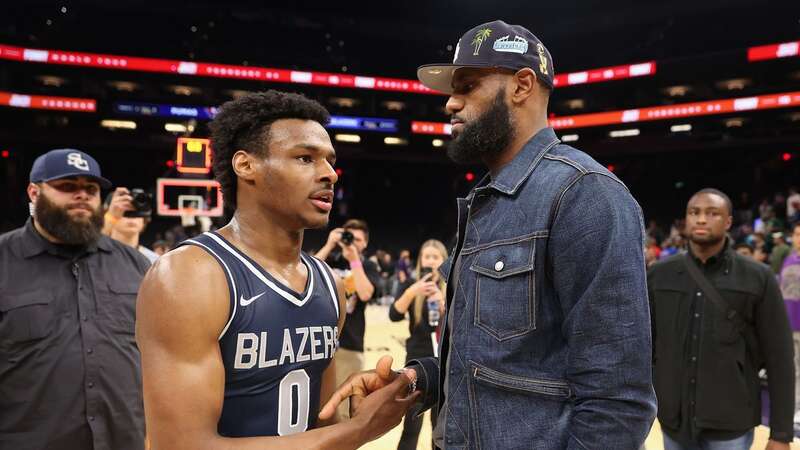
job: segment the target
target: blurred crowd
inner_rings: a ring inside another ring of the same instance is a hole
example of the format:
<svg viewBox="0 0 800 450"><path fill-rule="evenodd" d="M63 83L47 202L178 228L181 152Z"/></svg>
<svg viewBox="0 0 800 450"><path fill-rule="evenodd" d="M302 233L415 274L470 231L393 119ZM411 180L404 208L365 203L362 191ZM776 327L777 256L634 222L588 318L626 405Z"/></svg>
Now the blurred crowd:
<svg viewBox="0 0 800 450"><path fill-rule="evenodd" d="M800 194L795 186L783 192L778 192L770 197L765 197L757 204L751 202L749 194L743 192L734 208L733 223L729 235L729 241L737 252L770 266L775 274L779 274L786 259L791 254L793 229L800 221ZM673 255L685 248L687 241L684 232L685 220L682 218L674 220L667 230L654 220L650 220L647 228L646 259L648 267L658 261Z"/></svg>

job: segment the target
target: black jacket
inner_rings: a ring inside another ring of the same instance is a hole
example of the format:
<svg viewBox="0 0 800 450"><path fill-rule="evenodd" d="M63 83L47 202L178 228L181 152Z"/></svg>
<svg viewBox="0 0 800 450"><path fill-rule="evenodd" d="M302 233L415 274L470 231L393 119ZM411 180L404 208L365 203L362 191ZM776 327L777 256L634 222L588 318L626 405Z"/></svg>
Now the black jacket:
<svg viewBox="0 0 800 450"><path fill-rule="evenodd" d="M648 272L648 286L654 332L654 382L658 400L658 417L664 431L675 439L688 444L701 436L713 439L727 439L742 435L760 423L761 408L758 372L761 367L767 368L769 380L771 431L770 439L785 442L792 441L792 423L794 407L794 380L792 336L779 287L769 267L741 256L728 247L704 264L692 257L708 280L744 321L744 330L737 329L734 322L705 295L691 277L686 268L686 254L678 254L654 265ZM746 332L750 334L750 346L745 337Z"/></svg>

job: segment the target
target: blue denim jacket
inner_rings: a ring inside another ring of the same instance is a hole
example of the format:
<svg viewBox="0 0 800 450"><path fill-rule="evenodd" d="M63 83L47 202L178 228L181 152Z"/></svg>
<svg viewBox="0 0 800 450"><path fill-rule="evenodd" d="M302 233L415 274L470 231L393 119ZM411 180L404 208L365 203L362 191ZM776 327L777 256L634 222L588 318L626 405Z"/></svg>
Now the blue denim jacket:
<svg viewBox="0 0 800 450"><path fill-rule="evenodd" d="M452 323L445 322L439 360L425 358L417 361L424 406L442 405L443 373L449 373L445 435L446 449L568 449L637 450L645 440L657 411L651 371L651 336L643 245L644 231L640 207L619 179L583 152L561 144L551 128L545 128L532 138L520 153L494 177L485 177L465 199L458 199L459 229L456 249L440 270L448 281L447 305L452 309ZM460 254L457 283L451 283L454 258Z"/></svg>

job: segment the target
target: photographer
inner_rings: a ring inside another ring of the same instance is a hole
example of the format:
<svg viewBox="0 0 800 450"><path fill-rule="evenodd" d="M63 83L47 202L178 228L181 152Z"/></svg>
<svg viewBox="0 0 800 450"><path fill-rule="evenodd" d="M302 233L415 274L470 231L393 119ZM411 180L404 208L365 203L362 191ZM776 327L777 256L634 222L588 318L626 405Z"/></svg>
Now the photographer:
<svg viewBox="0 0 800 450"><path fill-rule="evenodd" d="M398 290L404 293L393 303L389 310L389 319L395 322L402 321L408 314L410 336L406 343L406 364L413 359L437 356L438 339L437 335L440 319L445 312L444 292L446 292L445 281L439 274L438 270L448 256L446 248L442 242L432 239L424 242L420 249L414 273L416 280L410 278L399 286ZM407 414L403 423L403 431L397 450L411 450L416 448L422 425L422 415L416 416L412 410ZM431 423L435 428L437 415L435 408L431 408Z"/></svg>
<svg viewBox="0 0 800 450"><path fill-rule="evenodd" d="M367 302L371 300L377 291L376 287L380 285L381 277L376 264L364 258L363 253L369 243L369 231L367 223L362 220L350 219L342 227L332 230L325 245L315 256L326 261L337 274L343 279L347 297L347 316L344 329L340 331L339 342L340 346L336 354L336 370L337 386L344 382L350 374L360 372L364 364L365 309ZM350 417L346 406L340 406L339 415L344 418Z"/></svg>
<svg viewBox="0 0 800 450"><path fill-rule="evenodd" d="M105 216L104 233L113 239L135 248L141 253L152 263L158 258L159 254L140 244L140 237L150 220L152 209L150 205L150 196L139 190L134 189L135 198L125 187L119 187L112 193L107 196L104 206L106 211Z"/></svg>
<svg viewBox="0 0 800 450"><path fill-rule="evenodd" d="M102 177L99 165L92 157L78 150L63 149L50 151L36 159L31 170L27 191L31 204L31 217L24 226L0 236L0 405L0 447L18 450L51 449L140 450L144 448L144 421L139 351L134 338L135 304L137 289L150 263L136 251L102 234L103 220L100 188L109 188L111 183Z"/></svg>

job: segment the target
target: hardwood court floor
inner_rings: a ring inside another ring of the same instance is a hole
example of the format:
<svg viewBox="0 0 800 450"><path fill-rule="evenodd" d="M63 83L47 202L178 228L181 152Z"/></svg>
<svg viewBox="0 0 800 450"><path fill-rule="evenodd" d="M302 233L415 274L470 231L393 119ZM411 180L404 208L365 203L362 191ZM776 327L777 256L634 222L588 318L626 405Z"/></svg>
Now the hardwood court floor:
<svg viewBox="0 0 800 450"><path fill-rule="evenodd" d="M377 361L382 355L388 354L394 358L394 367L402 366L405 356L404 342L408 335L408 321L393 323L388 318L388 306L371 305L366 308L365 363L367 368L374 368ZM402 424L379 439L360 448L368 450L395 450L402 430ZM429 416L426 412L418 446L418 450L431 450L430 440L431 430ZM657 422L647 439L645 446L646 450L663 450L662 436ZM761 450L765 448L769 432L766 427L759 427L756 431L756 437L752 449ZM796 439L791 446L792 450L800 450L800 441Z"/></svg>

